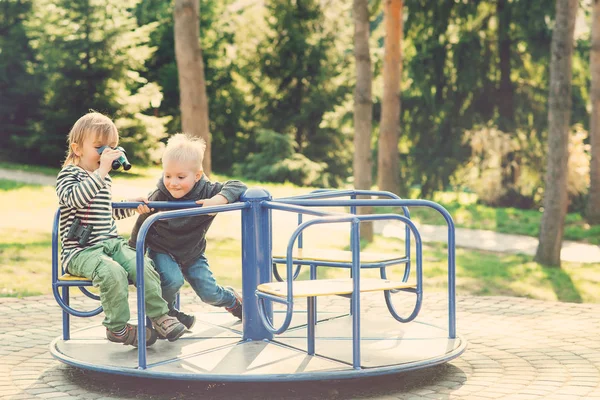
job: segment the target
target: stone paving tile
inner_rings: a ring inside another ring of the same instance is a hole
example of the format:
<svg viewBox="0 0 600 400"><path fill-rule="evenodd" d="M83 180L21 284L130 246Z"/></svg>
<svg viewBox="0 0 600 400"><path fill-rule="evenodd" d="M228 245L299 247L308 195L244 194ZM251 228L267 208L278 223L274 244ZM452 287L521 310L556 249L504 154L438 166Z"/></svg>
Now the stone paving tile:
<svg viewBox="0 0 600 400"><path fill-rule="evenodd" d="M61 313L52 296L40 296L22 299L0 298L0 322L5 328L0 337L0 399L156 399L208 398L213 399L403 399L558 399L600 399L600 305L559 303L508 297L459 297L457 306L458 318L457 329L469 342L466 353L448 363L420 370L381 377L336 381L292 383L267 385L258 383L233 384L194 382L173 382L117 376L81 370L60 363L49 354L48 343L61 334ZM422 312L422 321L438 321L448 312L445 293L428 293ZM365 296L361 303L370 315L376 313L383 316L387 312L379 296ZM339 298L329 298L318 301L319 310L344 311L348 310L348 300ZM190 292L184 292L185 311L199 312L212 310ZM72 330L102 322L102 315L86 319L72 318ZM82 295L72 299L72 303L91 310L96 303ZM135 296L130 296L132 310Z"/></svg>

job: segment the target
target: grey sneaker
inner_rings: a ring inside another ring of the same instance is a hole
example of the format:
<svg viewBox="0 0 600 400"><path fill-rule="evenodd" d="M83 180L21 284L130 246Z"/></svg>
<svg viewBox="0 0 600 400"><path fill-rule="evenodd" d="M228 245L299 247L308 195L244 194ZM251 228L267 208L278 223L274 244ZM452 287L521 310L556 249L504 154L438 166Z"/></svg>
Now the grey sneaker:
<svg viewBox="0 0 600 400"><path fill-rule="evenodd" d="M243 315L242 298L232 287L228 286L229 287L224 288L232 292L235 298L235 302L233 306L229 307L226 307L226 310L239 319L242 320Z"/></svg>
<svg viewBox="0 0 600 400"><path fill-rule="evenodd" d="M126 329L124 335L117 335L113 332L106 328L106 335L108 340L112 342L119 343L126 345L138 346L138 334L136 325L126 324ZM157 338L157 333L153 328L146 327L146 347L150 346L156 342Z"/></svg>
<svg viewBox="0 0 600 400"><path fill-rule="evenodd" d="M168 339L170 341L174 341L181 337L185 331L185 326L181 323L174 317L173 317L166 314L160 317L151 319L155 330L160 337Z"/></svg>

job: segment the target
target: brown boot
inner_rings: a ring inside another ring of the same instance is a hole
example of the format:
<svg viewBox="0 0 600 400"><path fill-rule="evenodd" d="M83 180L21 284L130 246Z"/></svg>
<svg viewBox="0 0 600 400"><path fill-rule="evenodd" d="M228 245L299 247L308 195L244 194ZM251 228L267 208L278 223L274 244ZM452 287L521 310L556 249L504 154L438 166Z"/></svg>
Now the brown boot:
<svg viewBox="0 0 600 400"><path fill-rule="evenodd" d="M187 328L174 317L173 317L166 314L160 317L151 319L153 323L154 328L159 336L167 339L170 341L174 341L181 337Z"/></svg>
<svg viewBox="0 0 600 400"><path fill-rule="evenodd" d="M118 335L106 328L106 335L108 340L112 342L119 343L126 345L138 346L138 333L136 325L132 325L128 323L125 328L125 331L122 335ZM146 347L150 346L156 342L157 338L157 333L153 328L146 327Z"/></svg>

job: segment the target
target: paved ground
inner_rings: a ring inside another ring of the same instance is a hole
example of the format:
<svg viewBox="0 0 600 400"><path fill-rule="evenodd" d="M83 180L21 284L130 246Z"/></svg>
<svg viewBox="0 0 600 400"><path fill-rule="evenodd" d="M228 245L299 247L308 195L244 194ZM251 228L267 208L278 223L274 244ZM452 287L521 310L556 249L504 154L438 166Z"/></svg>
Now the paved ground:
<svg viewBox="0 0 600 400"><path fill-rule="evenodd" d="M0 387L0 399L176 399L196 398L217 399L487 399L600 399L600 304L573 304L504 297L458 297L458 332L468 340L469 346L464 354L450 363L418 371L376 378L311 383L275 384L235 384L180 382L126 378L80 370L60 363L51 357L47 345L61 333L60 310L51 295L21 299L0 298ZM480 231L457 230L457 245L499 251L528 253L537 246L537 239ZM424 306L419 318L443 325L446 311L446 299L442 293L426 293ZM568 252L563 246L563 258L572 253L582 262L600 262L599 246L582 246ZM370 315L380 315L384 318L385 310L380 295L365 295L363 303ZM420 226L425 240L446 241L443 228ZM53 184L54 179L35 182L30 174L20 175L0 169L0 178L16 179L40 184ZM198 312L209 310L188 292L183 295L187 310ZM347 307L347 299L329 298L318 305L326 308ZM100 316L89 319L74 319L73 328L79 328L100 323ZM393 224L376 228L383 234L395 236L398 230ZM90 303L88 298L78 298L77 302ZM240 232L232 227L229 232Z"/></svg>
<svg viewBox="0 0 600 400"><path fill-rule="evenodd" d="M0 322L2 326L0 354L0 398L13 399L224 399L512 399L579 399L600 400L600 305L545 302L520 298L496 297L458 297L458 331L470 343L464 354L449 363L427 369L382 377L340 381L264 384L232 384L170 381L127 378L81 370L62 364L51 357L48 348L49 342L60 334L60 311L51 295L21 299L0 298ZM444 324L446 308L445 294L428 292L420 319ZM369 314L387 317L380 295L371 294L364 297L363 305ZM182 298L186 309L196 312L209 310L187 291ZM319 305L328 309L347 306L347 299L330 298ZM100 323L100 316L89 319L75 319L74 328ZM73 304L90 303L89 299L79 298Z"/></svg>

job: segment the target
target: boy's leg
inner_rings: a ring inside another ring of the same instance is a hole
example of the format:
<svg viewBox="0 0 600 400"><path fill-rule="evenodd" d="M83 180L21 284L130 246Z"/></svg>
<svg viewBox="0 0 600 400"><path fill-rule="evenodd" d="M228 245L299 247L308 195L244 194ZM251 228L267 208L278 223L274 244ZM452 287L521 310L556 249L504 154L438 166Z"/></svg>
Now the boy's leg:
<svg viewBox="0 0 600 400"><path fill-rule="evenodd" d="M154 263L154 266L160 277L162 293L162 297L167 303L170 310L174 308L176 297L177 294L184 283L184 276L178 264L170 255L149 250L148 255Z"/></svg>
<svg viewBox="0 0 600 400"><path fill-rule="evenodd" d="M103 323L104 326L111 331L118 331L123 329L126 325L130 317L130 312L128 304L128 283L126 271L116 262L111 258L105 254L103 243L93 246L75 255L69 263L68 268L69 273L73 275L82 276L92 280L93 285L100 288L100 300L104 310L105 316Z"/></svg>
<svg viewBox="0 0 600 400"><path fill-rule="evenodd" d="M228 307L234 306L236 302L236 298L233 292L217 284L212 272L209 267L208 260L203 254L197 261L182 271L186 279L202 301L213 306Z"/></svg>
<svg viewBox="0 0 600 400"><path fill-rule="evenodd" d="M151 318L156 318L168 314L168 308L167 304L161 295L160 278L154 267L153 263L148 257L144 257L144 287L146 311L147 316ZM124 240L119 240L114 243L112 250L112 258L119 264L120 264L127 274L127 278L135 285L137 276L136 263L136 251L129 246Z"/></svg>
<svg viewBox="0 0 600 400"><path fill-rule="evenodd" d="M177 340L185 331L185 326L179 322L176 318L168 315L169 310L166 302L161 295L160 278L154 267L152 260L145 256L144 259L144 289L145 296L146 314L152 321L153 325L157 332L158 336L173 341ZM122 238L112 249L112 257L116 261L126 270L129 280L135 283L137 274L136 265L136 251L129 246Z"/></svg>
<svg viewBox="0 0 600 400"><path fill-rule="evenodd" d="M196 320L195 316L182 312L175 308L176 295L184 284L184 277L178 263L173 259L171 255L154 251L150 248L148 255L153 261L156 269L159 274L161 280L162 296L168 303L169 311L169 315L177 318L178 321L185 325L186 329L191 329L194 325Z"/></svg>

